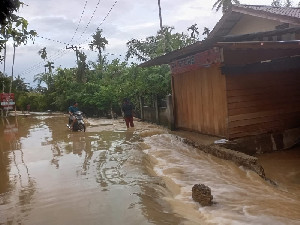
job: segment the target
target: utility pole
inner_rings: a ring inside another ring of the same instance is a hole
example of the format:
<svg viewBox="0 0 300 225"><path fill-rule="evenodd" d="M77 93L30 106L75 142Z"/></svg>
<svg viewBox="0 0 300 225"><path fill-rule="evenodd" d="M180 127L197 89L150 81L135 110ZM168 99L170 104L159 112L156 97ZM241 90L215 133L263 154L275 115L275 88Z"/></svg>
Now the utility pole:
<svg viewBox="0 0 300 225"><path fill-rule="evenodd" d="M75 51L77 60L77 65L78 63L78 51L80 50L77 50L81 48L76 46L71 45L70 47L66 46L66 49L71 49Z"/></svg>
<svg viewBox="0 0 300 225"><path fill-rule="evenodd" d="M159 14L160 23L160 27L161 31L163 27L162 24L162 20L161 9L161 5L160 0L158 0Z"/></svg>

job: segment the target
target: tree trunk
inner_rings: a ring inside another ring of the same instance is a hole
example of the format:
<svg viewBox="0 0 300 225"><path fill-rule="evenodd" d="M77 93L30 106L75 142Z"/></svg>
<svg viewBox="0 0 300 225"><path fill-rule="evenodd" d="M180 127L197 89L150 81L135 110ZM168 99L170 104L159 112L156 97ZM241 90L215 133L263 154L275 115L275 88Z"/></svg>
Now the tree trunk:
<svg viewBox="0 0 300 225"><path fill-rule="evenodd" d="M16 46L14 42L13 47L13 58L12 69L11 82L10 86L9 93L11 93L12 87L13 78L14 72L15 57L16 50Z"/></svg>
<svg viewBox="0 0 300 225"><path fill-rule="evenodd" d="M102 51L100 49L99 54L99 63L102 67L102 62L103 64L102 59Z"/></svg>
<svg viewBox="0 0 300 225"><path fill-rule="evenodd" d="M5 41L4 50L4 60L3 61L4 65L3 70L3 75L5 75L6 69L6 58L7 48L7 44Z"/></svg>

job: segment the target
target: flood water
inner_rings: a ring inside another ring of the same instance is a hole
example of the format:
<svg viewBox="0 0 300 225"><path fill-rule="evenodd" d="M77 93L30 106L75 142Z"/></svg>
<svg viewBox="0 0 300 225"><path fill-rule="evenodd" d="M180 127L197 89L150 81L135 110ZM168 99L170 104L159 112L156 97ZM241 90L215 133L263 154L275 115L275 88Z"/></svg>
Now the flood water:
<svg viewBox="0 0 300 225"><path fill-rule="evenodd" d="M122 120L88 119L89 124L85 133L70 132L66 126L68 116L60 114L37 114L26 117L22 116L5 118L0 121L0 224L45 225L100 225L187 224L279 224L300 224L300 148L289 151L259 156L259 160L265 169L266 175L279 184L275 186L263 180L255 173L236 166L232 162L219 159L186 145L165 129L154 125L135 121L136 128L127 130ZM210 187L214 198L214 206L202 207L191 199L193 184L203 183Z"/></svg>

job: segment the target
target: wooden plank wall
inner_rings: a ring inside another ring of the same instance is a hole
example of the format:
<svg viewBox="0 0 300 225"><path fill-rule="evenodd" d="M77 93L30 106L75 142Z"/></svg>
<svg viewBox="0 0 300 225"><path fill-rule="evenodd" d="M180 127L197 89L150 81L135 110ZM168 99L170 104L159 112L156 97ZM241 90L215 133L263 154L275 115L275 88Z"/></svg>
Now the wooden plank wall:
<svg viewBox="0 0 300 225"><path fill-rule="evenodd" d="M240 75L226 75L227 96L228 106L228 126L229 138L235 138L272 132L278 132L283 130L300 126L300 75L299 71L290 71L288 72L267 73Z"/></svg>
<svg viewBox="0 0 300 225"><path fill-rule="evenodd" d="M211 66L211 67L179 74L173 75L173 88L175 119L175 126L178 128L185 129L207 134L215 135L223 137L227 136L227 127L226 120L227 116L226 89L225 75L221 75L219 67L216 65Z"/></svg>

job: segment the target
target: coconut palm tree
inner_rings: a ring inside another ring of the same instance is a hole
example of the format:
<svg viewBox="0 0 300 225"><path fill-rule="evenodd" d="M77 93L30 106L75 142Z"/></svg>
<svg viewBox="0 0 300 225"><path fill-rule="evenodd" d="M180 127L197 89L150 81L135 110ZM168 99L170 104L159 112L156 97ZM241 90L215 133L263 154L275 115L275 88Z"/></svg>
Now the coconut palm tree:
<svg viewBox="0 0 300 225"><path fill-rule="evenodd" d="M271 6L276 7L281 7L281 0L273 0L271 4Z"/></svg>
<svg viewBox="0 0 300 225"><path fill-rule="evenodd" d="M17 44L15 41L13 44L13 57L12 70L11 75L12 73L11 77L11 81L10 86L9 93L11 93L12 87L13 78L14 74L14 68L15 60L16 50Z"/></svg>
<svg viewBox="0 0 300 225"><path fill-rule="evenodd" d="M207 38L210 32L210 29L206 27L204 27L204 31L203 31L202 35L206 35L206 39Z"/></svg>
<svg viewBox="0 0 300 225"><path fill-rule="evenodd" d="M292 7L292 3L291 0L286 0L285 4L283 5L286 7Z"/></svg>
<svg viewBox="0 0 300 225"><path fill-rule="evenodd" d="M287 0L284 2L283 2L280 0L273 0L271 4L271 6L276 7L293 7L292 2L291 0ZM299 1L298 7L300 6L300 2Z"/></svg>
<svg viewBox="0 0 300 225"><path fill-rule="evenodd" d="M95 47L98 51L99 55L99 63L102 64L102 51L106 50L105 49L105 47L108 43L107 39L104 37L102 37L102 34L103 30L98 28L97 27L96 33L92 35L93 39L93 40L89 45L90 49L93 50L94 50Z"/></svg>
<svg viewBox="0 0 300 225"><path fill-rule="evenodd" d="M36 75L35 74L33 82L38 82L38 86L42 85L41 84L41 83L45 83L47 86L48 89L48 75L45 73L41 73Z"/></svg>
<svg viewBox="0 0 300 225"><path fill-rule="evenodd" d="M219 11L220 8L222 8L222 12L224 13L230 10L233 4L240 4L239 0L218 0L214 3L213 8L214 9L215 7L216 11Z"/></svg>
<svg viewBox="0 0 300 225"><path fill-rule="evenodd" d="M47 64L44 65L45 68L48 68L48 73L51 74L52 74L52 69L54 68L53 64L55 63L53 62L48 61Z"/></svg>
<svg viewBox="0 0 300 225"><path fill-rule="evenodd" d="M46 60L47 56L46 47L43 48L38 51L38 53L44 61ZM45 74L46 72L46 66L45 68Z"/></svg>
<svg viewBox="0 0 300 225"><path fill-rule="evenodd" d="M193 24L190 28L189 26L187 30L189 30L187 31L191 30L191 38L196 39L196 38L199 34L199 33L198 29L197 24Z"/></svg>
<svg viewBox="0 0 300 225"><path fill-rule="evenodd" d="M47 58L47 54L46 47L43 48L38 51L39 56L40 55L43 60L45 60Z"/></svg>
<svg viewBox="0 0 300 225"><path fill-rule="evenodd" d="M5 39L3 42L4 42L4 48L3 46L4 50L4 55L2 61L3 59L3 74L7 73L6 72L6 62L7 48L7 41L8 39L6 35L4 33L3 36ZM0 46L0 50L1 52L1 48ZM0 60L1 62L1 57Z"/></svg>

